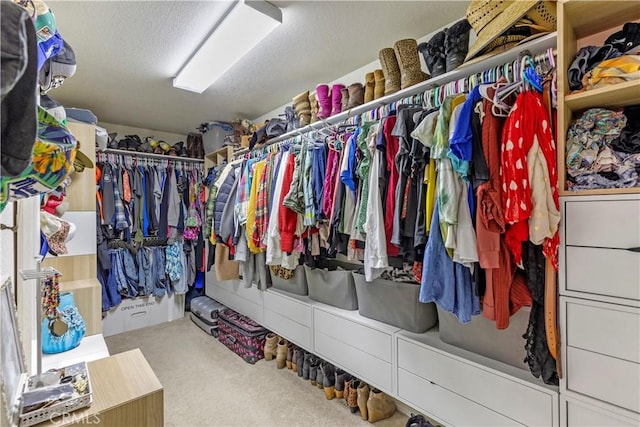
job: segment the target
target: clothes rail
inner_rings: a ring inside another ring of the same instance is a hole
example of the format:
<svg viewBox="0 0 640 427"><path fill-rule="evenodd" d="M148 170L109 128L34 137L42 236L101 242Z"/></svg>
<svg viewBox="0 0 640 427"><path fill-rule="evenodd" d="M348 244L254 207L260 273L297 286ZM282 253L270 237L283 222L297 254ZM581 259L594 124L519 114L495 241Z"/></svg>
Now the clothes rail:
<svg viewBox="0 0 640 427"><path fill-rule="evenodd" d="M554 32L481 61L464 65L452 71L430 79L410 87L372 101L349 110L289 132L269 140L259 148L265 148L272 144L292 139L303 134L343 123L347 120L357 116L404 99L410 99L429 90L441 86L482 73L486 70L495 68L515 61L525 51L538 53L551 49L555 49L557 42L557 33Z"/></svg>
<svg viewBox="0 0 640 427"><path fill-rule="evenodd" d="M96 153L96 157L97 161L113 163L115 162L127 165L157 165L167 167L172 164L180 170L197 170L203 173L204 167L204 161L198 161L198 159L188 159L180 157L171 157L155 155L155 157L143 156L137 156L141 153L134 153L121 150L111 150L107 151L100 151Z"/></svg>
<svg viewBox="0 0 640 427"><path fill-rule="evenodd" d="M186 157L172 156L141 152L116 149L104 149L106 150L99 151L95 154L105 153L110 154L116 154L135 157L176 161L195 163L204 163L204 159L198 159Z"/></svg>

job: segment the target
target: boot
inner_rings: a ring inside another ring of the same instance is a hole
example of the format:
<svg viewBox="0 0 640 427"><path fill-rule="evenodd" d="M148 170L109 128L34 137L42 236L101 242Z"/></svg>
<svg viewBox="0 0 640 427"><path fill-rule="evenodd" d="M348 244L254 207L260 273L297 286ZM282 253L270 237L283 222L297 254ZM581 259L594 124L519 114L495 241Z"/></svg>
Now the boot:
<svg viewBox="0 0 640 427"><path fill-rule="evenodd" d="M307 354L304 350L300 349L298 350L296 363L297 365L297 373L298 377L303 377L303 374L304 360Z"/></svg>
<svg viewBox="0 0 640 427"><path fill-rule="evenodd" d="M432 78L440 75L446 72L445 49L445 31L439 31L426 43L420 43L417 47L418 51L422 54L423 58Z"/></svg>
<svg viewBox="0 0 640 427"><path fill-rule="evenodd" d="M310 92L306 91L293 98L293 106L295 110L296 116L300 127L308 125L310 123L311 115L311 105L309 101L309 93Z"/></svg>
<svg viewBox="0 0 640 427"><path fill-rule="evenodd" d="M396 404L388 395L377 389L373 388L370 392L366 405L368 414L368 421L372 423L389 418L396 412Z"/></svg>
<svg viewBox="0 0 640 427"><path fill-rule="evenodd" d="M335 369L333 365L328 362L326 362L320 366L323 373L323 384L324 388L325 396L327 400L331 400L335 398Z"/></svg>
<svg viewBox="0 0 640 427"><path fill-rule="evenodd" d="M287 344L287 348L286 365L287 369L291 370L292 368L293 353L294 349L294 344L290 342L288 343Z"/></svg>
<svg viewBox="0 0 640 427"><path fill-rule="evenodd" d="M287 348L288 344L286 340L281 338L277 344L276 359L277 369L282 369L284 368L286 364L287 354Z"/></svg>
<svg viewBox="0 0 640 427"><path fill-rule="evenodd" d="M326 362L322 361L319 361L319 362L316 374L316 385L321 391L324 387L324 378L322 369L322 365Z"/></svg>
<svg viewBox="0 0 640 427"><path fill-rule="evenodd" d="M363 104L364 103L365 91L361 83L353 83L348 88L348 92L349 100L346 110L351 109Z"/></svg>
<svg viewBox="0 0 640 427"><path fill-rule="evenodd" d="M370 390L368 384L361 381L357 388L357 404L360 411L361 418L366 421L368 420L368 412L367 405L369 398Z"/></svg>
<svg viewBox="0 0 640 427"><path fill-rule="evenodd" d="M397 92L401 87L401 75L395 52L392 48L384 48L379 53L379 60L382 68L385 81L385 88L384 95L388 95Z"/></svg>
<svg viewBox="0 0 640 427"><path fill-rule="evenodd" d="M341 89L341 111L346 111L350 100L349 96L349 92L348 88L345 87Z"/></svg>
<svg viewBox="0 0 640 427"><path fill-rule="evenodd" d="M335 390L336 398L341 399L344 397L345 379L347 379L349 375L344 371L342 369L336 368L335 373Z"/></svg>
<svg viewBox="0 0 640 427"><path fill-rule="evenodd" d="M355 414L358 410L357 395L357 389L361 382L360 380L354 378L345 384L345 400L350 409L351 413Z"/></svg>
<svg viewBox="0 0 640 427"><path fill-rule="evenodd" d="M316 97L319 107L317 115L318 119L324 119L328 118L331 114L331 99L329 95L329 89L328 85L323 84L316 86Z"/></svg>
<svg viewBox="0 0 640 427"><path fill-rule="evenodd" d="M314 123L318 121L319 120L317 115L318 113L318 107L319 109L318 102L316 96L316 92L314 91L309 94L309 101L311 109L311 112L310 123Z"/></svg>
<svg viewBox="0 0 640 427"><path fill-rule="evenodd" d="M383 71L384 70L378 69L374 71L374 99L377 99L385 95L385 79Z"/></svg>
<svg viewBox="0 0 640 427"><path fill-rule="evenodd" d="M320 362L318 358L314 357L313 357L310 363L309 375L309 379L311 383L312 386L317 386L317 371L319 367Z"/></svg>
<svg viewBox="0 0 640 427"><path fill-rule="evenodd" d="M275 357L276 357L278 342L279 341L278 336L273 333L266 334L266 339L263 352L264 352L264 357L266 361L271 361Z"/></svg>
<svg viewBox="0 0 640 427"><path fill-rule="evenodd" d="M314 356L310 353L305 353L303 361L302 374L302 376L304 380L309 380L310 376L310 367L311 363L314 358Z"/></svg>
<svg viewBox="0 0 640 427"><path fill-rule="evenodd" d="M395 43L394 48L401 74L401 89L405 89L428 79L428 75L422 71L417 49L417 42L413 39L403 39Z"/></svg>
<svg viewBox="0 0 640 427"><path fill-rule="evenodd" d="M293 355L291 361L291 369L295 372L293 373L297 373L298 369L297 360L298 362L298 355L301 350L296 347L294 347L293 351Z"/></svg>
<svg viewBox="0 0 640 427"><path fill-rule="evenodd" d="M469 46L469 38L471 26L466 19L457 22L447 30L445 30L446 36L445 42L446 60L446 71L449 72L457 68L463 63L467 54Z"/></svg>
<svg viewBox="0 0 640 427"><path fill-rule="evenodd" d="M430 422L426 420L424 416L420 415L415 415L412 413L410 418L407 420L406 427L433 427L433 426Z"/></svg>
<svg viewBox="0 0 640 427"><path fill-rule="evenodd" d="M367 73L365 77L364 103L368 103L374 99L375 85L375 80L374 73Z"/></svg>
<svg viewBox="0 0 640 427"><path fill-rule="evenodd" d="M332 105L331 116L338 114L342 111L342 90L346 87L341 84L334 84L331 89L331 101Z"/></svg>

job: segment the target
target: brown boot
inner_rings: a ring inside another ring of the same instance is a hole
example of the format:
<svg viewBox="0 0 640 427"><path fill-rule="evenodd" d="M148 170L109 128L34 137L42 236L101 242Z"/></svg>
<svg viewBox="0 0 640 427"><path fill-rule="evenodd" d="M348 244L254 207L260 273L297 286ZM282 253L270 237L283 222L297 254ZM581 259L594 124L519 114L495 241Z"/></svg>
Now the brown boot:
<svg viewBox="0 0 640 427"><path fill-rule="evenodd" d="M264 357L266 361L270 361L276 356L279 337L274 333L270 333L266 335L266 339L264 349Z"/></svg>
<svg viewBox="0 0 640 427"><path fill-rule="evenodd" d="M378 389L372 388L369 394L369 397L367 401L368 421L372 423L389 418L396 412L396 403L387 395Z"/></svg>
<svg viewBox="0 0 640 427"><path fill-rule="evenodd" d="M348 86L349 101L346 109L351 109L363 104L364 102L364 96L365 90L361 83L355 83ZM346 111L344 108L343 111Z"/></svg>
<svg viewBox="0 0 640 427"><path fill-rule="evenodd" d="M328 362L324 362L319 366L322 371L323 379L323 385L325 396L327 400L331 400L335 398L335 369L333 365Z"/></svg>
<svg viewBox="0 0 640 427"><path fill-rule="evenodd" d="M383 70L379 69L374 71L374 100L384 96L385 92L385 79L384 75Z"/></svg>
<svg viewBox="0 0 640 427"><path fill-rule="evenodd" d="M294 347L295 347L293 343L289 342L287 345L286 368L290 370L293 369L292 366L293 355Z"/></svg>
<svg viewBox="0 0 640 427"><path fill-rule="evenodd" d="M379 59L383 72L385 80L385 89L384 94L387 95L397 92L401 87L401 77L400 70L394 49L390 48L384 48L379 53Z"/></svg>
<svg viewBox="0 0 640 427"><path fill-rule="evenodd" d="M315 90L309 94L309 101L311 108L311 114L310 123L314 123L320 120L318 118L317 116L319 108Z"/></svg>
<svg viewBox="0 0 640 427"><path fill-rule="evenodd" d="M353 378L345 382L345 396L344 394L345 401L351 412L355 414L358 410L357 397L357 387L360 383L360 381L354 378Z"/></svg>
<svg viewBox="0 0 640 427"><path fill-rule="evenodd" d="M286 340L281 338L277 344L276 357L277 370L278 369L282 369L284 368L286 364L287 352L287 348L288 344Z"/></svg>
<svg viewBox="0 0 640 427"><path fill-rule="evenodd" d="M367 403L369 398L370 390L368 385L361 381L357 389L357 404L360 411L361 417L364 421L368 420Z"/></svg>
<svg viewBox="0 0 640 427"><path fill-rule="evenodd" d="M348 88L344 86L341 90L341 111L345 111L349 108L348 107L350 100L350 93Z"/></svg>
<svg viewBox="0 0 640 427"><path fill-rule="evenodd" d="M309 91L306 91L293 98L293 104L296 116L298 118L298 122L301 127L309 124L311 117L311 105L309 101Z"/></svg>
<svg viewBox="0 0 640 427"><path fill-rule="evenodd" d="M416 40L412 39L403 39L395 43L394 48L401 74L401 90L409 87L428 79L429 75L425 73L421 70L421 65L418 53Z"/></svg>
<svg viewBox="0 0 640 427"><path fill-rule="evenodd" d="M374 98L375 82L374 73L367 73L365 77L364 103L367 103L373 100Z"/></svg>
<svg viewBox="0 0 640 427"><path fill-rule="evenodd" d="M350 379L350 375L341 369L336 368L335 373L335 390L336 398L341 399L345 396L345 383Z"/></svg>

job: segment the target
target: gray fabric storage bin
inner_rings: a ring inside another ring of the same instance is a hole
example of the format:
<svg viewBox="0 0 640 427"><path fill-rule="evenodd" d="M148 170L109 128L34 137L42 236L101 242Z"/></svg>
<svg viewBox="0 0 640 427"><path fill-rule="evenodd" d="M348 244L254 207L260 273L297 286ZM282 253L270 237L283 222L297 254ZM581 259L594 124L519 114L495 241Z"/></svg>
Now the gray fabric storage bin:
<svg viewBox="0 0 640 427"><path fill-rule="evenodd" d="M363 316L416 333L422 333L436 325L438 321L437 311L434 303L419 303L420 284L416 284L379 279L367 283L364 275L353 272L357 295L359 313Z"/></svg>
<svg viewBox="0 0 640 427"><path fill-rule="evenodd" d="M305 272L303 266L298 266L295 270L292 279L288 280L283 279L279 277L271 272L271 279L273 288L298 295L304 296L308 295L308 287Z"/></svg>
<svg viewBox="0 0 640 427"><path fill-rule="evenodd" d="M523 307L510 318L510 324L508 328L503 330L496 329L495 322L487 319L481 315L472 317L472 322L462 325L454 315L443 310L438 305L437 309L439 320L439 336L443 342L450 344L487 357L529 371L528 365L524 360L526 355L524 335L527 329L530 312L530 307Z"/></svg>
<svg viewBox="0 0 640 427"><path fill-rule="evenodd" d="M336 307L347 310L358 310L358 304L354 280L350 269L335 270L338 265L342 267L349 265L344 263L333 262L327 266L334 271L329 271L322 269L312 269L305 265L304 267L308 286L308 295L310 299Z"/></svg>

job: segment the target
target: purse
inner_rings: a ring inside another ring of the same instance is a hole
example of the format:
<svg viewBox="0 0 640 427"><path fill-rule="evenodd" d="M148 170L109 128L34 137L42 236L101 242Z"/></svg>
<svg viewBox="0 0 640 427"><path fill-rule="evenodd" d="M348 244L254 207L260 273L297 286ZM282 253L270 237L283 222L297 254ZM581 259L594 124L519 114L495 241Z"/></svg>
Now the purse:
<svg viewBox="0 0 640 427"><path fill-rule="evenodd" d="M86 331L86 325L75 304L72 292L59 292L59 286L57 282L57 277L54 277L51 284L45 284L45 289L43 293L43 300L46 311L46 317L42 319L41 332L41 340L42 352L46 354L53 354L65 352L77 347L85 335Z"/></svg>

